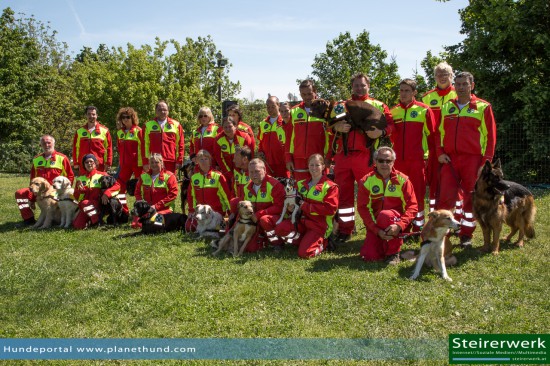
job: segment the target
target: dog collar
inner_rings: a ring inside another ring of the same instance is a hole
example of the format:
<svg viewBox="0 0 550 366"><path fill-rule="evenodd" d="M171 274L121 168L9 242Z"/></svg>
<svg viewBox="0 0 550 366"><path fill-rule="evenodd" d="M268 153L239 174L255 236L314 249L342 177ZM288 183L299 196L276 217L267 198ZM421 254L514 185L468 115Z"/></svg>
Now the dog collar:
<svg viewBox="0 0 550 366"><path fill-rule="evenodd" d="M429 244L432 242L429 240L425 240L421 242L421 247L425 245Z"/></svg>
<svg viewBox="0 0 550 366"><path fill-rule="evenodd" d="M247 222L241 220L243 219L238 219L240 220L238 222L242 224L257 226L257 223L252 222L252 220L247 221Z"/></svg>

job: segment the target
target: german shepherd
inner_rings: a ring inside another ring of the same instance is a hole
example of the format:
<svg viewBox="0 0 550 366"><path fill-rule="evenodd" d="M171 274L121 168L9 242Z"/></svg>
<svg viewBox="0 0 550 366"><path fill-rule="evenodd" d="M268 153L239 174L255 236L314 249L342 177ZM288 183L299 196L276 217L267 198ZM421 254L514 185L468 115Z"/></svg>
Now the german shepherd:
<svg viewBox="0 0 550 366"><path fill-rule="evenodd" d="M531 238L535 237L534 223L536 211L533 195L528 189L517 183L504 180L500 160L498 159L493 165L487 160L480 172L473 194L473 214L483 230L484 244L481 250L485 252L491 252L496 255L499 251L500 235L504 221L511 229L510 233L504 241L509 242L519 230L519 237L516 243L517 247L523 247L524 237Z"/></svg>

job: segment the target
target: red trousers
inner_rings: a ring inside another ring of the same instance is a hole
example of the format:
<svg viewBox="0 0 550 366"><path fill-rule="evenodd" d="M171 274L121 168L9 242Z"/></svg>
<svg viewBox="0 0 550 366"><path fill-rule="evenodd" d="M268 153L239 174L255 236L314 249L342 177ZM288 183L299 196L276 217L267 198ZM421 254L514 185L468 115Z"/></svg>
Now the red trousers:
<svg viewBox="0 0 550 366"><path fill-rule="evenodd" d="M472 193L475 187L479 169L482 164L482 155L454 154L456 155L449 155L451 162L447 164L443 164L440 177L440 193L437 205L437 209L446 209L451 210L455 207L459 194L460 189L463 197L463 216L461 222L460 235L471 237L475 229L476 224L473 215L473 210Z"/></svg>
<svg viewBox="0 0 550 366"><path fill-rule="evenodd" d="M435 210L439 184L440 164L434 150L433 154L430 150L430 154L428 160L426 175L427 183L429 186L429 212ZM417 199L418 202L418 196Z"/></svg>
<svg viewBox="0 0 550 366"><path fill-rule="evenodd" d="M304 222L302 220L298 225L298 232L297 234L295 226L290 219L284 219L275 229L275 233L280 237L287 239L292 240L294 245L298 245L298 255L302 258L309 258L317 256L323 251L326 246L326 239L324 238L324 234L311 230L306 229Z"/></svg>
<svg viewBox="0 0 550 366"><path fill-rule="evenodd" d="M78 203L79 211L73 222L73 227L76 229L84 229L89 224L95 224L99 222L100 207L100 203L98 201L84 200Z"/></svg>
<svg viewBox="0 0 550 366"><path fill-rule="evenodd" d="M374 168L367 166L370 158L370 151L366 151L349 151L347 157L343 153L339 153L334 157L335 163L334 171L335 177L335 182L339 187L338 227L339 233L347 235L352 234L355 224L355 182L359 182L365 175Z"/></svg>
<svg viewBox="0 0 550 366"><path fill-rule="evenodd" d="M424 160L416 159L418 160L401 160L397 159L394 166L395 168L408 176L413 186L418 205L418 212L412 223L413 225L413 231L418 231L424 226L424 216L426 188L426 164Z"/></svg>
<svg viewBox="0 0 550 366"><path fill-rule="evenodd" d="M287 178L290 176L290 172L286 169L286 164L284 163L274 164L276 163L270 164L265 163L267 164L266 165L267 174L273 177L278 178Z"/></svg>
<svg viewBox="0 0 550 366"><path fill-rule="evenodd" d="M126 185L129 179L134 175L134 178L139 178L142 173L142 167L135 166L133 167L125 165L126 166L120 166L120 169L118 173L118 181L121 187L119 193L117 197L122 205L125 212L128 213L129 209L127 203L127 199L126 195L127 189Z"/></svg>
<svg viewBox="0 0 550 366"><path fill-rule="evenodd" d="M34 194L30 190L28 187L17 190L15 193L16 202L20 211L21 217L25 220L30 219L34 217L34 213L30 207L31 202L36 202L36 198Z"/></svg>
<svg viewBox="0 0 550 366"><path fill-rule="evenodd" d="M366 237L363 245L360 250L360 256L366 261L377 261L384 260L387 256L399 253L401 247L403 243L403 239L397 238L390 240L384 240L379 237L377 232L373 232L367 229ZM401 214L394 210L382 210L377 217L377 226L383 230L396 222L400 221Z"/></svg>

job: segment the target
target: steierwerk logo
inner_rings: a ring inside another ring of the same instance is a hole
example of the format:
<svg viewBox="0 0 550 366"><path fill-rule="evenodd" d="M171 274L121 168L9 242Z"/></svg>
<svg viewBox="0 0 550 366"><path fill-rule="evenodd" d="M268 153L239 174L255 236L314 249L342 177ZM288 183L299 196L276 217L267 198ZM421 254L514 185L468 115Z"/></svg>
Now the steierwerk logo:
<svg viewBox="0 0 550 366"><path fill-rule="evenodd" d="M547 345L550 339L550 336L546 334L451 334L449 337L449 362L452 364L463 364L467 363L474 364L494 363L505 364L547 364L549 361Z"/></svg>

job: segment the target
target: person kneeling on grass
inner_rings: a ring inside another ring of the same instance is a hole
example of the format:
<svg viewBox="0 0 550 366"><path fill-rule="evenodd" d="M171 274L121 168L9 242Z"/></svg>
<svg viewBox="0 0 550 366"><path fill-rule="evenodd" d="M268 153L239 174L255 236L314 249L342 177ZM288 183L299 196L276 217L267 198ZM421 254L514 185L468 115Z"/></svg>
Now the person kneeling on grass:
<svg viewBox="0 0 550 366"><path fill-rule="evenodd" d="M375 170L365 175L359 183L357 204L359 213L366 227L366 237L360 252L361 257L366 261L377 261L384 260L388 264L393 265L399 263L399 252L404 240L398 236L411 222L419 210L413 187L407 176L396 170L393 167L396 156L395 152L389 147L380 147L374 154Z"/></svg>
<svg viewBox="0 0 550 366"><path fill-rule="evenodd" d="M311 178L302 180L297 183L300 200L299 206L301 213L301 219L298 225L298 230L299 234L297 239L294 227L290 219L285 219L275 229L276 234L298 245L298 255L302 258L310 258L319 255L327 246L328 238L332 232L333 228L333 220L338 208L339 187L324 175L325 169L325 163L323 157L319 154L312 154L308 160L308 167Z"/></svg>
<svg viewBox="0 0 550 366"><path fill-rule="evenodd" d="M157 213L162 214L174 212L175 202L178 196L178 186L177 179L173 173L165 169L164 161L162 155L157 153L153 153L148 157L149 165L149 170L142 173L136 185L135 193L136 201L145 200L149 205L153 206ZM137 229L141 228L141 224L138 217L134 217L130 227Z"/></svg>
<svg viewBox="0 0 550 366"><path fill-rule="evenodd" d="M118 180L113 186L102 193L101 186L99 181L102 176L108 175L107 173L97 170L97 157L93 154L86 154L82 160L82 165L87 173L76 178L74 196L78 201L79 211L73 222L74 229L84 229L88 226L93 226L100 223L101 204L108 204L110 198L117 196L120 188Z"/></svg>

